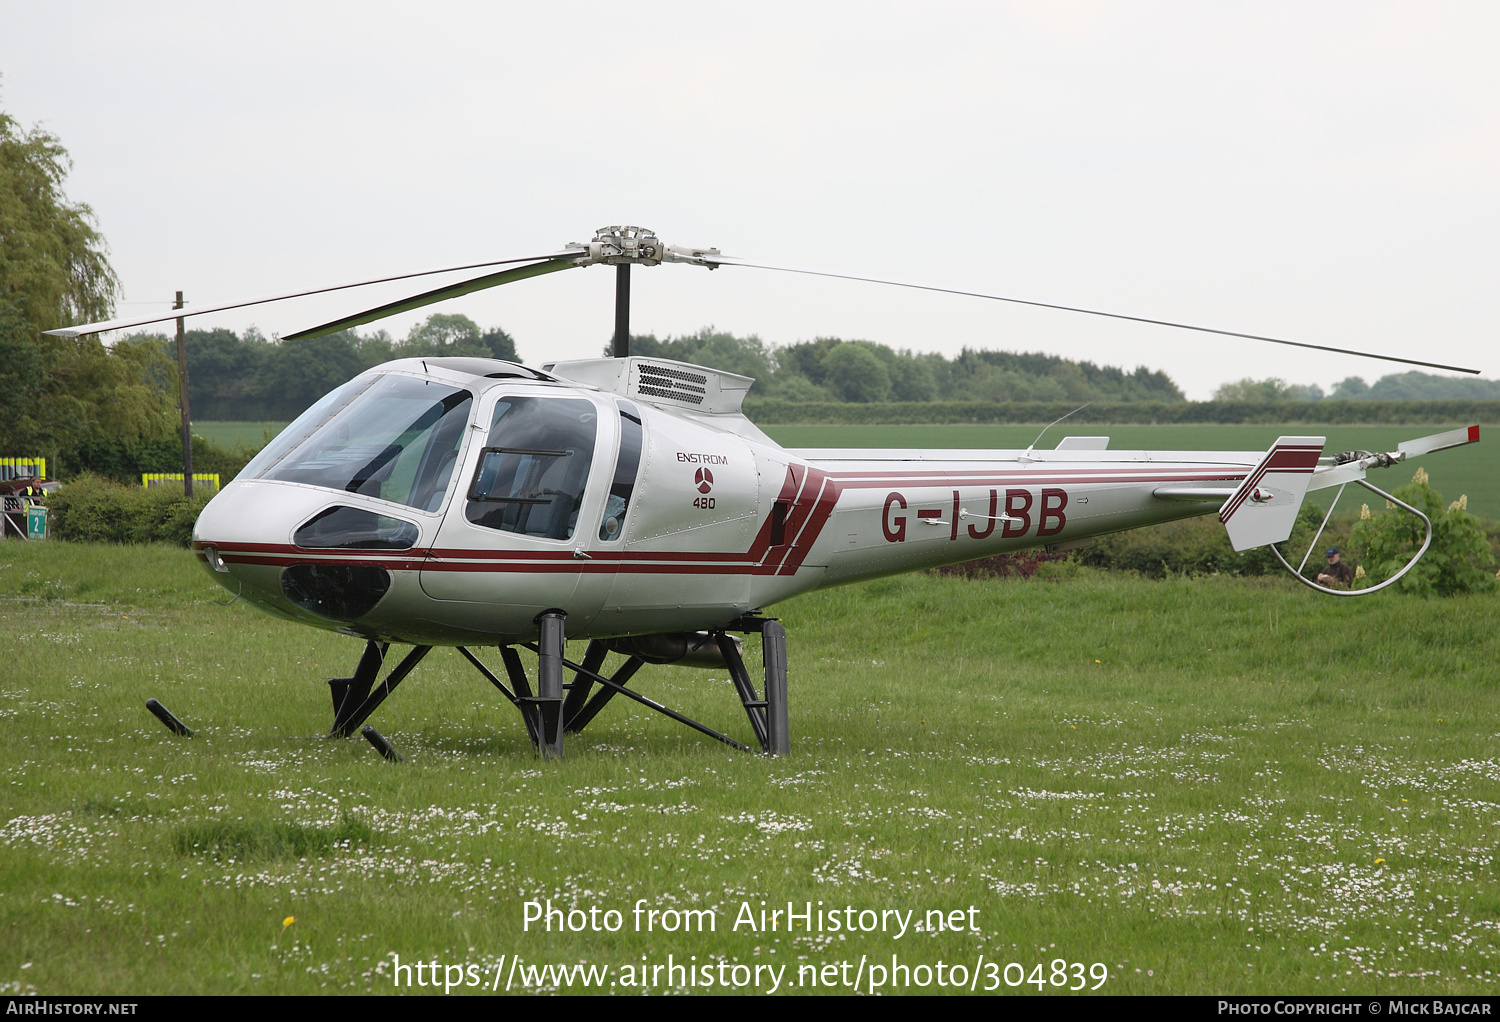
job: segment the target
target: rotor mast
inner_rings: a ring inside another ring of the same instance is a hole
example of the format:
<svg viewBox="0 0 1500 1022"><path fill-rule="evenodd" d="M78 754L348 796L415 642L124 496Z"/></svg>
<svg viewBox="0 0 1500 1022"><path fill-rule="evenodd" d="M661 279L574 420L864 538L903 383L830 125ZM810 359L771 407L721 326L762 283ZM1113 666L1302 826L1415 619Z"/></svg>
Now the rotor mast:
<svg viewBox="0 0 1500 1022"><path fill-rule="evenodd" d="M576 261L578 265L604 263L616 266L615 322L612 349L613 357L629 356L630 300L630 270L632 264L654 266L664 262L677 262L705 266L713 270L718 264L713 258L722 255L716 248L691 248L664 244L651 230L635 226L618 225L599 228L589 244L570 243L567 248L584 250Z"/></svg>

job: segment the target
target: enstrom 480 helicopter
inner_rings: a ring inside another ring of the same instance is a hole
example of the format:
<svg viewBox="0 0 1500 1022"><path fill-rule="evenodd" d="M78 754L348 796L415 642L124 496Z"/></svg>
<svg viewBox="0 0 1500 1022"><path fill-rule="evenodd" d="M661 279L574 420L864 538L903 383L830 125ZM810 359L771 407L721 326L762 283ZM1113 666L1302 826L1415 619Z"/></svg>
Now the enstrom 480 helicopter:
<svg viewBox="0 0 1500 1022"><path fill-rule="evenodd" d="M533 744L547 758L562 755L565 733L582 730L614 696L625 696L739 749L748 747L635 691L628 682L645 663L714 666L728 671L763 752L789 752L786 633L763 609L808 590L1028 548L1069 549L1102 534L1216 512L1236 551L1268 545L1295 577L1320 592L1347 597L1378 591L1330 589L1304 577L1281 554L1306 493L1356 482L1426 522L1427 536L1402 574L1427 550L1432 524L1418 511L1368 482L1366 470L1479 439L1477 425L1404 443L1395 452L1324 455L1324 436L1282 436L1266 451L1111 451L1103 436L1068 436L1048 450L784 450L747 419L740 407L753 379L711 368L628 354L630 267L671 262L793 271L1008 301L1466 372L1478 370L982 293L739 260L710 249L671 247L640 227L609 227L584 244L537 256L423 271L145 318L109 321L51 331L76 336L409 277L477 269L482 275L291 335L286 340L335 332L467 293L551 272L601 263L616 266L615 357L546 364L539 369L468 356L401 359L373 368L318 401L263 449L204 509L195 527L192 550L222 586L272 615L366 640L353 676L329 679L334 711L331 736L351 736L434 646L453 646L519 710ZM758 693L734 632L762 636L763 683ZM497 645L509 686L471 648ZM565 639L589 639L581 663L565 657ZM380 679L393 643L412 648ZM534 689L517 647L537 653ZM612 674L600 673L611 650L627 657ZM392 755L373 727L365 736Z"/></svg>

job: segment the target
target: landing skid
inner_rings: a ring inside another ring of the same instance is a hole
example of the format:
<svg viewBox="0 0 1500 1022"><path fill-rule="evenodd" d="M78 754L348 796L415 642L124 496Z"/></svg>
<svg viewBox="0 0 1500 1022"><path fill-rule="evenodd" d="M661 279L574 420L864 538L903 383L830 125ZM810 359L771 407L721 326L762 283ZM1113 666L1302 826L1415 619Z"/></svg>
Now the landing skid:
<svg viewBox="0 0 1500 1022"><path fill-rule="evenodd" d="M608 677L600 672L610 647L600 640L591 640L580 664L564 656L564 616L558 611L538 616L538 641L518 644L538 654L535 692L515 644L498 647L509 685L488 668L467 646L456 648L519 712L531 741L543 758L562 758L565 734L581 732L615 695L621 695L736 749L755 750L628 687L629 682L647 661L632 655ZM749 614L712 633L762 752L773 757L790 753L787 683L786 632L777 620ZM380 684L376 683L390 646L370 639L352 678L329 678L335 718L329 737L351 737L430 650L430 646L414 646ZM759 696L735 640L728 633L761 634L765 698ZM572 681L562 681L566 672L572 672Z"/></svg>

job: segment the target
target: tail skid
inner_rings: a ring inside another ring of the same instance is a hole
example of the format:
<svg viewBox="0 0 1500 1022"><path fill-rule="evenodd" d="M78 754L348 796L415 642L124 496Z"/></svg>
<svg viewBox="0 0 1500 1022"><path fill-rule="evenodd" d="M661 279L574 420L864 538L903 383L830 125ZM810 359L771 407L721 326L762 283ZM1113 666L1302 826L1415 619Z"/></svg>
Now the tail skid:
<svg viewBox="0 0 1500 1022"><path fill-rule="evenodd" d="M1366 469L1373 467L1390 467L1409 458L1477 442L1479 438L1479 426L1473 425L1401 443L1392 453L1349 452L1335 456L1333 465L1316 470L1303 485L1303 493L1336 486L1338 490L1300 565L1294 568L1275 545L1289 536L1296 512L1292 512L1285 535L1269 543L1271 551L1287 570L1301 583L1320 592L1337 596L1360 596L1372 594L1393 584L1409 572L1426 552L1431 543L1433 528L1431 520L1420 510L1368 482L1365 477ZM1309 579L1301 574L1345 488L1351 482L1355 482L1387 500L1391 506L1398 507L1422 520L1425 528L1423 541L1404 567L1380 583L1361 589L1337 589ZM1267 458L1241 486L1242 492L1250 483L1252 478L1272 461L1277 450L1274 446ZM1223 520L1235 497L1220 511ZM1279 444L1297 438L1281 438ZM1233 542L1234 533L1226 520ZM1235 550L1243 549L1235 542Z"/></svg>

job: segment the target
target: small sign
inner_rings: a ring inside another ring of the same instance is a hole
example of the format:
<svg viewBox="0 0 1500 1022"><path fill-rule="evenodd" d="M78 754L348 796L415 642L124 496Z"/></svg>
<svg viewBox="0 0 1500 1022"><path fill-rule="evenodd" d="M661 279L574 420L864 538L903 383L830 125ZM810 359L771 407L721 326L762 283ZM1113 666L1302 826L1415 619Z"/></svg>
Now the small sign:
<svg viewBox="0 0 1500 1022"><path fill-rule="evenodd" d="M46 538L47 526L47 508L38 506L29 506L26 511L27 535L27 540L42 540Z"/></svg>

